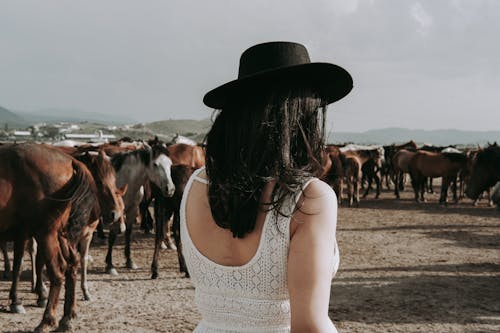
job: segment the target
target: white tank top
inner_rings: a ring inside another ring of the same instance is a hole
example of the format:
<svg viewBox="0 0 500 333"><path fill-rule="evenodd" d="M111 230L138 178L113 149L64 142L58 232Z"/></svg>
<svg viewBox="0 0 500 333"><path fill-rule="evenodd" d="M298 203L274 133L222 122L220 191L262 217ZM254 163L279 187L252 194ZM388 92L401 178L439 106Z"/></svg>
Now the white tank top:
<svg viewBox="0 0 500 333"><path fill-rule="evenodd" d="M180 208L180 233L184 258L193 283L195 287L195 302L202 316L202 320L193 332L200 333L256 332L269 333L290 333L290 306L287 282L287 267L289 243L290 237L289 232L290 218L277 214L272 210L267 213L263 226L259 245L255 254L247 263L241 266L226 266L218 264L206 257L196 248L189 235L186 223L186 202L192 183L195 179L207 184L207 180L197 176L203 168L194 172L186 185ZM295 207L298 196L282 206L291 213ZM337 269L339 261L337 245L335 251L334 273ZM304 184L303 189L314 179L313 177Z"/></svg>

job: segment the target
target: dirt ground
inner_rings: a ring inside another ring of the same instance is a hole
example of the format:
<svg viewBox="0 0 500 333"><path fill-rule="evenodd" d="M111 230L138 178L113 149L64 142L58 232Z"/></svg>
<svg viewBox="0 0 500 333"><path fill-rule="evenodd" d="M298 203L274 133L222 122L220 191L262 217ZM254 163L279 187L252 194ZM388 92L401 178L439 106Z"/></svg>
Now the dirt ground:
<svg viewBox="0 0 500 333"><path fill-rule="evenodd" d="M340 333L357 332L500 332L500 213L483 202L477 207L472 207L470 200L444 207L437 204L438 195L429 195L427 204L415 204L409 191L404 192L402 200L395 200L390 192L385 191L379 200L369 199L363 200L358 209L340 208L338 222L338 238L341 254L340 269L332 284L330 314ZM89 268L89 287L94 299L88 302L80 301L82 294L78 289L78 317L74 322L74 332L191 332L200 318L193 303L194 286L177 272L176 253L167 249L161 253L159 280L150 280L150 267L153 250L153 237L135 233L133 256L141 268L135 271L126 270L123 252L123 236L115 250L115 263L119 271L118 277L104 274L105 245L93 244L91 251L94 261ZM43 309L37 308L35 295L29 292L29 259L25 259L20 290L27 314L8 314L10 281L0 281L0 332L30 332L42 318ZM59 307L59 319L62 311L62 303Z"/></svg>

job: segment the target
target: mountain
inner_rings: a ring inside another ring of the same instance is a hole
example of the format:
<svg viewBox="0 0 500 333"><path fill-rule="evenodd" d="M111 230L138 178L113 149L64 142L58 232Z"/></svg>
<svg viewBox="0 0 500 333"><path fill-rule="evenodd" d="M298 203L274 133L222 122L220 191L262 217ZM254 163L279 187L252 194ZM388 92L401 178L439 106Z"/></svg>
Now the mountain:
<svg viewBox="0 0 500 333"><path fill-rule="evenodd" d="M489 142L500 141L500 131L470 131L450 129L428 130L397 128L385 128L383 129L376 129L358 133L354 132L330 132L326 140L330 143L338 143L351 142L363 144L388 144L405 142L412 140L420 144L426 143L436 145L452 145L456 144L463 145L475 145L477 144L484 145Z"/></svg>
<svg viewBox="0 0 500 333"><path fill-rule="evenodd" d="M34 111L17 111L15 112L27 120L28 118L32 124L44 122L50 123L59 122L81 122L85 121L90 122L95 122L103 124L115 124L136 123L137 121L128 117L92 112L88 112L77 109L66 109L51 108Z"/></svg>
<svg viewBox="0 0 500 333"><path fill-rule="evenodd" d="M26 126L28 122L22 117L12 112L7 109L0 106L0 125L2 130L6 125L10 128L24 127Z"/></svg>

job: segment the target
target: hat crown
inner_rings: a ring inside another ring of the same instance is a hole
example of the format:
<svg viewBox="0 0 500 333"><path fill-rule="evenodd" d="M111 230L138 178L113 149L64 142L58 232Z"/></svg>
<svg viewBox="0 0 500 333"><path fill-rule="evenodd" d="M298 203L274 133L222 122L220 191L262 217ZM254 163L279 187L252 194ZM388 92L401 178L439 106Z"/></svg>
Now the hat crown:
<svg viewBox="0 0 500 333"><path fill-rule="evenodd" d="M304 45L291 42L268 42L251 47L241 54L239 68L238 79L253 75L257 73L278 69L283 67L287 67L311 63L308 52Z"/></svg>

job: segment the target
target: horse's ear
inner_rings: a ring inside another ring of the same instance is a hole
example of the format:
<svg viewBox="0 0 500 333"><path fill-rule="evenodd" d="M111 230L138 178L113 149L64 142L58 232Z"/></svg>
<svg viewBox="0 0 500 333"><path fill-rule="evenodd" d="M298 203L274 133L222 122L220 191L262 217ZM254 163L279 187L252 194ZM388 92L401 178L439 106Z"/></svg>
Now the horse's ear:
<svg viewBox="0 0 500 333"><path fill-rule="evenodd" d="M117 193L121 196L124 196L126 193L128 188L128 184L125 184L121 187L123 188L117 189Z"/></svg>

